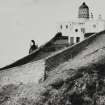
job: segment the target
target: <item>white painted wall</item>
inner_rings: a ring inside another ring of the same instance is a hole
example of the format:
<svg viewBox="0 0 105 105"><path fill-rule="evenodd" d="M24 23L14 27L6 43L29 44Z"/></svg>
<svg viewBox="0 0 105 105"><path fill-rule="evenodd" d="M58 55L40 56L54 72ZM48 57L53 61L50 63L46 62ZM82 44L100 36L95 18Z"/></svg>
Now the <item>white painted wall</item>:
<svg viewBox="0 0 105 105"><path fill-rule="evenodd" d="M105 29L105 21L101 20L91 20L85 23L86 25L86 33L94 33L99 32Z"/></svg>
<svg viewBox="0 0 105 105"><path fill-rule="evenodd" d="M76 37L80 37L80 41L84 40L84 34L87 33L95 33L105 30L105 20L98 19L96 20L92 19L88 20L84 20L80 19L78 21L74 22L65 22L59 23L58 28L58 32L63 32L61 33L65 36L69 36L69 38L68 42L70 43L70 37L74 37L74 41L76 44ZM85 28L85 33L81 32L81 28ZM77 28L78 32L75 31ZM62 28L61 30L61 26L62 24Z"/></svg>

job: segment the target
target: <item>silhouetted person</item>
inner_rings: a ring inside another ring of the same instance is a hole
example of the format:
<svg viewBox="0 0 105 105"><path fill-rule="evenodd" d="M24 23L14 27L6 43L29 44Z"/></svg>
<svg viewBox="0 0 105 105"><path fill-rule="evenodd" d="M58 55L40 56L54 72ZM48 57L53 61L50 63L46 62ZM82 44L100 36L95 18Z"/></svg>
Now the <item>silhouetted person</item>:
<svg viewBox="0 0 105 105"><path fill-rule="evenodd" d="M30 45L29 54L30 54L38 48L38 47L39 46L35 45L35 41L33 40L31 40Z"/></svg>

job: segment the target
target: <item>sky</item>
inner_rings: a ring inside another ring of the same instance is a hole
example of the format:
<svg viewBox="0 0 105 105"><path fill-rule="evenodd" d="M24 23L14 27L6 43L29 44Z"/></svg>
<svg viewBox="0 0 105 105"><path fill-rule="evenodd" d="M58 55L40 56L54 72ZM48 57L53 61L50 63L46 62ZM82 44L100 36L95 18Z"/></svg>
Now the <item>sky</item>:
<svg viewBox="0 0 105 105"><path fill-rule="evenodd" d="M53 37L56 34L57 30L57 23L59 22L66 21L70 21L76 19L78 15L78 7L85 1L88 6L90 7L90 11L92 11L94 15L94 18L97 18L99 14L101 14L104 20L105 18L105 13L104 9L105 9L104 3L105 5L105 0L0 0L0 67L2 67L11 63L27 55L28 55L29 49L30 40L35 40L36 44L40 45L39 46L43 44Z"/></svg>

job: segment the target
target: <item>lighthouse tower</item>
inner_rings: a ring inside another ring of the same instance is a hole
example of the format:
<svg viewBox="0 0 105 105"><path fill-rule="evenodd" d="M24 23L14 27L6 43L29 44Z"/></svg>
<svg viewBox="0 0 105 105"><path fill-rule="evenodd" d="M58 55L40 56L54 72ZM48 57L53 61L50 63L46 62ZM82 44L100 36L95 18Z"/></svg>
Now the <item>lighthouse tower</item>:
<svg viewBox="0 0 105 105"><path fill-rule="evenodd" d="M89 19L89 8L84 1L81 6L79 8L78 18L81 19Z"/></svg>
<svg viewBox="0 0 105 105"><path fill-rule="evenodd" d="M92 12L90 17L89 15L90 13L88 12L90 12L89 8L85 2L84 2L79 6L78 11L78 17L76 21L72 21L64 22L60 23L58 28L58 32L60 32L63 34L61 35L68 36L68 43L71 45L82 41L93 34L94 34L101 31L105 30L105 19L104 21L101 17L101 14L98 19L93 18L93 14Z"/></svg>

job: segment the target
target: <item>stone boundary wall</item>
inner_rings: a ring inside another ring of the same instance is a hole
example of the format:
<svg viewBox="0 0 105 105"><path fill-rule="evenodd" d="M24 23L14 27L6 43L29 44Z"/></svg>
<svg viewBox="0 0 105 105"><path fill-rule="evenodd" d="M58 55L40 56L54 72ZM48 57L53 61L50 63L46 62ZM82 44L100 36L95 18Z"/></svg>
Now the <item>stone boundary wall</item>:
<svg viewBox="0 0 105 105"><path fill-rule="evenodd" d="M96 34L94 34L88 38L81 42L77 44L67 48L61 51L59 51L59 52L54 54L54 55L47 57L46 61L45 62L45 71L47 77L48 72L52 70L62 63L69 60L70 59L71 59L81 52L81 51L85 49L85 47L89 45L91 42L92 44L92 41L96 39L98 37L103 34L105 34L105 31L101 31L103 32L100 32Z"/></svg>

